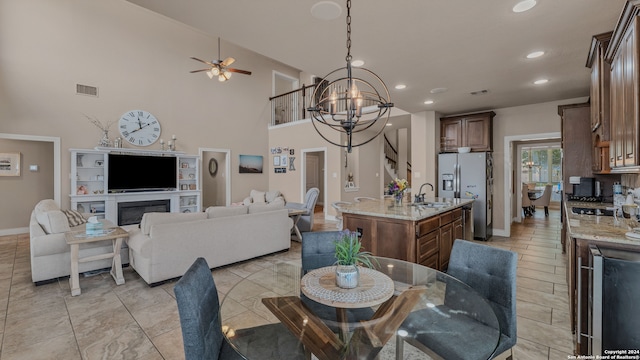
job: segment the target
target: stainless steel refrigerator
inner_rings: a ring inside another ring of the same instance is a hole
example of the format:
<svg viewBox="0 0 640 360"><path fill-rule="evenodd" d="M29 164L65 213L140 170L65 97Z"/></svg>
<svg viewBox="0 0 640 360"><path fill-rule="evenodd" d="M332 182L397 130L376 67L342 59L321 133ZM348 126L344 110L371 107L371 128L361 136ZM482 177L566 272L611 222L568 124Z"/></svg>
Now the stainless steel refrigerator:
<svg viewBox="0 0 640 360"><path fill-rule="evenodd" d="M473 152L469 153L447 153L439 154L438 165L438 196L446 198L453 198L474 199L473 206L473 212L474 238L487 241L492 235L493 165L492 154L488 152Z"/></svg>

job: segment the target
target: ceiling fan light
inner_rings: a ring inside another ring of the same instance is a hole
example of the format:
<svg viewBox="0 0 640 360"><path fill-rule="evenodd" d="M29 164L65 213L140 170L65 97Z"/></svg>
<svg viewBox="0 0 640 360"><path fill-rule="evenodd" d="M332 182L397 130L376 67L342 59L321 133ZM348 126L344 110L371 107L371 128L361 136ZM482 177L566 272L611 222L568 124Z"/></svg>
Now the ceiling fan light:
<svg viewBox="0 0 640 360"><path fill-rule="evenodd" d="M230 71L226 70L223 73L223 74L227 80L231 78L232 73Z"/></svg>
<svg viewBox="0 0 640 360"><path fill-rule="evenodd" d="M220 75L220 70L216 67L215 67L211 69L211 72L213 76L217 76Z"/></svg>
<svg viewBox="0 0 640 360"><path fill-rule="evenodd" d="M214 75L212 72L213 71L207 71L206 73L209 78L212 79L213 79Z"/></svg>

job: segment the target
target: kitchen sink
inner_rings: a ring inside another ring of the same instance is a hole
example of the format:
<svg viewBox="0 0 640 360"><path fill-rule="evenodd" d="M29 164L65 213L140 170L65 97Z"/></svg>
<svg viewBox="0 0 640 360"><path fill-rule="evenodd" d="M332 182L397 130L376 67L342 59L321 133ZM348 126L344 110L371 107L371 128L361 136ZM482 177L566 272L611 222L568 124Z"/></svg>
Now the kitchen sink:
<svg viewBox="0 0 640 360"><path fill-rule="evenodd" d="M445 202L421 202L417 203L413 203L410 205L415 206L419 206L431 208L439 208L451 206L451 203Z"/></svg>
<svg viewBox="0 0 640 360"><path fill-rule="evenodd" d="M587 215L608 216L613 216L614 214L614 210L610 210L602 208L579 207L572 207L571 209L573 214L583 215Z"/></svg>

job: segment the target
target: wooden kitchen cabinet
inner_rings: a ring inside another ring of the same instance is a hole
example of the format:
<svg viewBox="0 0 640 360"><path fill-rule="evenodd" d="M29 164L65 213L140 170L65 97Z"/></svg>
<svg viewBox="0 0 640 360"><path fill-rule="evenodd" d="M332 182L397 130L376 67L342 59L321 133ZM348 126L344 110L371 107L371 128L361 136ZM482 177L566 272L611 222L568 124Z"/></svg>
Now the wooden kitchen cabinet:
<svg viewBox="0 0 640 360"><path fill-rule="evenodd" d="M492 134L493 120L495 113L492 111L488 112L440 118L441 132L441 143L440 147L442 152L457 152L459 147L471 147L471 151L492 151Z"/></svg>
<svg viewBox="0 0 640 360"><path fill-rule="evenodd" d="M638 126L640 119L640 110L638 106L640 99L639 89L640 83L640 70L637 65L640 60L639 54L640 48L638 42L640 38L638 32L640 28L639 21L640 1L628 1L612 34L611 39L605 55L605 60L611 64L610 83L610 117L611 121L610 158L610 165L613 172L635 172L639 170L638 156Z"/></svg>
<svg viewBox="0 0 640 360"><path fill-rule="evenodd" d="M574 104L558 106L558 113L561 118L561 134L563 154L562 168L563 180L563 188L566 193L572 194L573 188L569 181L569 176L592 177L592 158L583 154L592 154L592 143L590 121L590 103L582 103L580 104Z"/></svg>
<svg viewBox="0 0 640 360"><path fill-rule="evenodd" d="M609 63L605 61L605 54L609 44L613 31L596 35L592 37L592 41L586 66L591 68L590 101L591 118L593 166L593 173L609 173L611 168L610 165L609 146L611 125L610 116L611 111L610 106L610 82L611 68Z"/></svg>

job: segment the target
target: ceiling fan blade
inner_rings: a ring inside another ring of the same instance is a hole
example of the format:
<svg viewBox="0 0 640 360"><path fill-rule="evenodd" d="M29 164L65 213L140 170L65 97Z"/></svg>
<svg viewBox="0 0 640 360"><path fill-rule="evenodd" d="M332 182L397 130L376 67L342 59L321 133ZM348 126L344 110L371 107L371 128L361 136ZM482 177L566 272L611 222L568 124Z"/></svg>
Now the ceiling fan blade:
<svg viewBox="0 0 640 360"><path fill-rule="evenodd" d="M206 69L196 70L190 71L190 73L195 73L200 72L212 70L209 68Z"/></svg>
<svg viewBox="0 0 640 360"><path fill-rule="evenodd" d="M232 68L227 68L226 70L230 72L240 73L243 74L247 75L251 75L251 72L249 71L243 70Z"/></svg>
<svg viewBox="0 0 640 360"><path fill-rule="evenodd" d="M191 59L201 62L210 66L213 67L215 66L215 64L210 62L206 61L193 57L191 57Z"/></svg>
<svg viewBox="0 0 640 360"><path fill-rule="evenodd" d="M235 59L231 57L228 57L222 61L221 65L226 67L230 65L235 62Z"/></svg>

